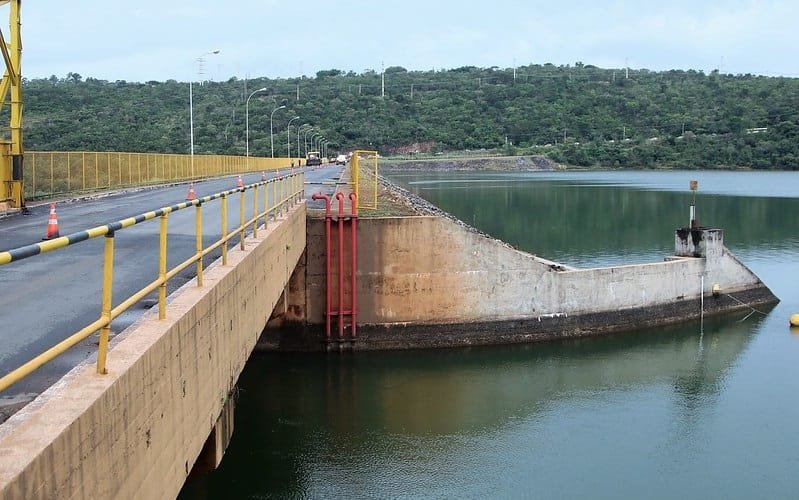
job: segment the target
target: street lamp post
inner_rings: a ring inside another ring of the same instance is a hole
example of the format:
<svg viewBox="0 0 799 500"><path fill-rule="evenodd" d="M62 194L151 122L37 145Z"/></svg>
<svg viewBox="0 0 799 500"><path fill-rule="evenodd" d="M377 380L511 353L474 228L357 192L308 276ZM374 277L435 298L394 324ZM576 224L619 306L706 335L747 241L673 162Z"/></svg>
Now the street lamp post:
<svg viewBox="0 0 799 500"><path fill-rule="evenodd" d="M191 178L194 179L194 144L193 121L193 87L192 83L193 79L189 79L189 84L190 126L190 158ZM202 60L204 56L217 54L221 51L217 49L201 55L196 59L198 62Z"/></svg>
<svg viewBox="0 0 799 500"><path fill-rule="evenodd" d="M296 120L300 118L299 116L295 116L289 120L287 127L287 152L289 160L291 161L291 157L290 138L290 126L292 122L292 121Z"/></svg>
<svg viewBox="0 0 799 500"><path fill-rule="evenodd" d="M297 155L298 159L302 157L302 155L300 147L300 136L301 130L305 127L309 126L309 124L303 124L299 126L298 125L297 134Z"/></svg>
<svg viewBox="0 0 799 500"><path fill-rule="evenodd" d="M322 157L326 156L324 152L325 139L321 137L320 138L318 148Z"/></svg>
<svg viewBox="0 0 799 500"><path fill-rule="evenodd" d="M313 137L318 133L315 128L313 128L307 132L311 132L310 138L310 142L308 139L308 135L306 132L305 137L305 154L308 154L308 149L313 150ZM312 144L308 145L308 143L309 142Z"/></svg>
<svg viewBox="0 0 799 500"><path fill-rule="evenodd" d="M273 130L273 116L274 114L277 110L286 108L285 104L273 109L273 110L270 115L270 135L271 153L271 157L274 158L274 151Z"/></svg>
<svg viewBox="0 0 799 500"><path fill-rule="evenodd" d="M263 92L269 89L266 88L260 88L260 89L253 91L248 97L245 104L245 110L246 132L246 161L249 165L249 126L248 111L249 101L256 93Z"/></svg>
<svg viewBox="0 0 799 500"><path fill-rule="evenodd" d="M308 149L308 133L314 131L313 127L306 130L306 131L304 134L304 139L305 153L307 157Z"/></svg>

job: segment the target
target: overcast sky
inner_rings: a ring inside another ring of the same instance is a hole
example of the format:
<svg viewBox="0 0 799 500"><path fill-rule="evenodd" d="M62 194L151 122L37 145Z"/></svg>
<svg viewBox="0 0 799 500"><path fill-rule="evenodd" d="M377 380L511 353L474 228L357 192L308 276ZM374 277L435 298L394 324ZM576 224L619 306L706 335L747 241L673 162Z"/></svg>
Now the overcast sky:
<svg viewBox="0 0 799 500"><path fill-rule="evenodd" d="M791 76L799 76L799 28L799 3L795 0L605 0L601 1L477 0L373 0L369 1L267 0L40 0L22 2L23 74L26 78L65 77L68 72L106 80L154 81L198 79L198 57L217 48L220 54L205 57L204 79L313 76L319 70L332 68L358 72L392 66L423 70L469 66L506 68L534 63L573 64L578 61L608 68L684 69ZM8 38L8 5L0 8L2 33Z"/></svg>

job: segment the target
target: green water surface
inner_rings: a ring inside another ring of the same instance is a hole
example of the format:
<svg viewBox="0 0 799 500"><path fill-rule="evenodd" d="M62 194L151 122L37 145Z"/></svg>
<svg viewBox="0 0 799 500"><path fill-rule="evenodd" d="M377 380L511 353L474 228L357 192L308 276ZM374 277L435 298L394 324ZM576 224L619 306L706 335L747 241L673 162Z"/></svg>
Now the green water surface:
<svg viewBox="0 0 799 500"><path fill-rule="evenodd" d="M700 180L696 212L702 225L724 228L726 245L783 300L771 311L747 311L696 323L581 340L523 345L420 351L344 354L254 354L241 377L233 440L218 471L186 483L180 498L799 498L799 333L788 328L788 316L799 311L799 173L707 172L534 172L530 173L393 174L394 180L463 220L526 251L571 265L585 267L658 261L673 251L675 228L688 223L689 179Z"/></svg>

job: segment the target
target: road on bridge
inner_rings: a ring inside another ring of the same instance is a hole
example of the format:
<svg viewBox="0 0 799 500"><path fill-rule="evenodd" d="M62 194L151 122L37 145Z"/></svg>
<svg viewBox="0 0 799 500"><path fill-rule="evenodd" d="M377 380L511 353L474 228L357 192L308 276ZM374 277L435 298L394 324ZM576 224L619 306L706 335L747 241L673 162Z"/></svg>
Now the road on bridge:
<svg viewBox="0 0 799 500"><path fill-rule="evenodd" d="M63 249L29 258L0 267L0 281L3 287L0 297L0 376L4 375L98 318L100 314L104 238L95 238ZM188 183L163 187L134 190L57 204L59 231L62 236L182 202L188 193ZM150 221L118 232L115 239L114 282L114 305L157 278L159 223ZM17 407L48 387L77 363L96 352L96 334L43 367L26 379L0 394L0 421L4 420L3 408ZM29 215L0 218L0 252L39 242L45 236L49 211L48 204L31 207ZM195 252L194 208L169 214L168 269L182 262ZM333 165L317 168L305 168L305 194L310 208L325 208L309 198L315 192L332 193L343 169ZM205 246L221 237L220 203L213 202L203 206L203 233ZM236 176L201 181L193 185L199 197L235 188ZM154 300L145 300L112 322L112 334L120 331L132 323ZM228 197L228 229L239 225L239 195ZM191 266L167 285L169 293L195 276L195 266ZM250 189L245 200L246 219L252 218L252 193ZM258 182L262 178L260 172L242 176L245 184ZM231 247L238 243L236 238L229 243Z"/></svg>

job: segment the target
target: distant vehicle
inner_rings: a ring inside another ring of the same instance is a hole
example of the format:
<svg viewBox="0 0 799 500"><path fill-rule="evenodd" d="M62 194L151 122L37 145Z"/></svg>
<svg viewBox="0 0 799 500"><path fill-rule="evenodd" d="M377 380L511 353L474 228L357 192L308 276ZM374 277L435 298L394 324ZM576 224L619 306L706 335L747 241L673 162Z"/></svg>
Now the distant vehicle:
<svg viewBox="0 0 799 500"><path fill-rule="evenodd" d="M321 157L320 153L315 151L309 151L306 156L306 166L318 166L322 164Z"/></svg>
<svg viewBox="0 0 799 500"><path fill-rule="evenodd" d="M336 165L346 165L347 161L347 156L343 154L339 154L335 160Z"/></svg>

